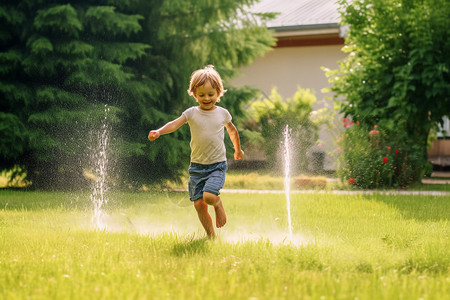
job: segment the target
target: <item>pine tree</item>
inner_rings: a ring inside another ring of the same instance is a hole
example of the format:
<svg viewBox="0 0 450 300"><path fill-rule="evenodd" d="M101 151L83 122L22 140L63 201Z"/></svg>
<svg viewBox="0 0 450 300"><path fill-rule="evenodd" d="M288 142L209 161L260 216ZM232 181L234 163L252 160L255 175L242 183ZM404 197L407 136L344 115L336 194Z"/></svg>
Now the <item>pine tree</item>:
<svg viewBox="0 0 450 300"><path fill-rule="evenodd" d="M143 16L120 13L112 6L90 6L88 1L80 1L72 5L62 1L54 1L48 4L41 1L21 1L16 5L10 4L2 5L2 26L8 34L1 34L1 41L4 50L1 55L5 68L1 74L0 93L2 100L2 126L9 129L1 134L2 146L1 151L3 168L17 164L23 166L35 187L58 187L79 186L83 183L82 168L86 166L87 137L90 131L96 128L104 116L104 104L111 105L112 115L120 110L120 95L124 85L133 77L132 73L122 66L124 61L142 56L150 46L134 41L133 37L141 28L139 22Z"/></svg>
<svg viewBox="0 0 450 300"><path fill-rule="evenodd" d="M105 118L105 105L108 105L108 120L111 124L113 140L111 144L114 154L111 163L122 177L120 182L137 185L142 183L180 175L189 160L189 136L187 127L151 145L146 138L149 130L160 126L178 115L186 108L196 103L186 93L191 72L210 63L214 64L226 81L235 74L236 67L246 64L269 49L273 42L270 32L257 24L262 20L245 12L245 6L254 2L249 0L229 1L160 0L150 1L139 0L71 1L51 1L24 0L18 2L8 1L0 5L0 41L1 45L0 60L0 114L1 168L9 168L18 165L22 166L35 187L47 187L82 186L82 169L89 167L88 154L93 141L89 137ZM239 115L240 103L252 97L252 90L229 88L230 92L224 96L224 103L234 114Z"/></svg>

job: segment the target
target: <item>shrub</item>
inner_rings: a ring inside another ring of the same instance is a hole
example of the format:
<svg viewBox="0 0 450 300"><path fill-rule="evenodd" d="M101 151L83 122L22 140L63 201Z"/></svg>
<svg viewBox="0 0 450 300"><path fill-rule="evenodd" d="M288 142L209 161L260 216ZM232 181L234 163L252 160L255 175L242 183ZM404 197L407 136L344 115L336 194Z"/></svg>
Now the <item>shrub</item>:
<svg viewBox="0 0 450 300"><path fill-rule="evenodd" d="M299 176L294 178L294 182L295 186L296 187L300 189L325 189L327 184L327 181L325 177L315 177Z"/></svg>
<svg viewBox="0 0 450 300"><path fill-rule="evenodd" d="M280 190L284 188L284 179L281 177L275 177L268 175L261 175L256 173L250 172L252 173L240 174L227 174L226 180L224 188L239 189L265 189L272 190L276 189Z"/></svg>
<svg viewBox="0 0 450 300"><path fill-rule="evenodd" d="M296 158L301 158L306 157L307 152L314 144L318 136L318 122L313 121L312 115L313 109L313 105L316 101L316 97L311 90L298 87L297 91L292 97L285 99L273 88L271 94L266 98L252 102L248 109L248 120L244 125L243 138L255 147L261 149L266 155L268 164L272 167L277 166L279 152L283 129L288 124L292 131L290 132L292 144L295 145L295 154ZM298 159L299 170L307 170L308 166L308 161L303 159Z"/></svg>
<svg viewBox="0 0 450 300"><path fill-rule="evenodd" d="M344 118L343 121L344 130L342 136L338 138L339 165L337 174L343 182L347 182L352 186L365 189L369 188L404 187L415 180L417 165L421 163L420 150L413 142L406 142L401 133L393 133L377 125L368 126L359 122L354 123L348 118Z"/></svg>

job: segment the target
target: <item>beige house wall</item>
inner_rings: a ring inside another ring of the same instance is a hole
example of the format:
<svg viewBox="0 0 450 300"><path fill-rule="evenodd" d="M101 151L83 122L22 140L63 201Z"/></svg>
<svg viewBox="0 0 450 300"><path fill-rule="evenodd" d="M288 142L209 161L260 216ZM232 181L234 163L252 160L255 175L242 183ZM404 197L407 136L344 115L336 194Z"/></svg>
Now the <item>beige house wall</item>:
<svg viewBox="0 0 450 300"><path fill-rule="evenodd" d="M292 97L296 91L298 86L309 89L316 95L317 101L313 109L318 109L326 106L332 108L333 106L330 100L324 100L326 95L322 93L322 89L330 86L324 72L321 68L324 67L332 69L336 69L338 65L337 61L342 60L345 56L341 49L344 45L321 45L319 46L285 47L275 48L264 56L255 60L252 64L241 69L242 75L232 80L230 84L237 86L248 85L260 89L264 95L269 95L273 87L277 87L278 93L284 98ZM321 142L320 149L317 145L312 151L326 152L324 168L330 170L335 170L335 164L333 153L337 148L335 144L336 132L332 132L328 129L322 128L319 132L319 138ZM250 159L254 156L260 158L259 154L250 152L248 158Z"/></svg>
<svg viewBox="0 0 450 300"><path fill-rule="evenodd" d="M261 89L264 93L268 95L273 87L277 87L280 94L284 97L291 97L297 89L297 85L303 88L310 88L316 95L318 101L324 98L321 89L329 86L328 81L321 67L325 67L333 69L338 67L337 61L345 57L341 51L342 45L327 45L325 46L291 47L275 48L264 56L255 60L252 64L241 69L242 75L232 80L230 83L236 86L249 85Z"/></svg>

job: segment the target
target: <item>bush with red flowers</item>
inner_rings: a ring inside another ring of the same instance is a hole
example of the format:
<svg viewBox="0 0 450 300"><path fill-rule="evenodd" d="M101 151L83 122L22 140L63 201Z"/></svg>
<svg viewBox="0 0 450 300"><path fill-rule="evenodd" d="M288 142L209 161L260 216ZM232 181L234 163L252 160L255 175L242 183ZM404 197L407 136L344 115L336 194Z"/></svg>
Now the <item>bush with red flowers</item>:
<svg viewBox="0 0 450 300"><path fill-rule="evenodd" d="M414 144L407 145L400 142L401 139L400 133L397 134L400 138L393 138L391 134L381 126L375 125L368 126L359 121L353 122L348 118L343 118L343 124L344 132L338 139L338 146L337 151L339 158L338 175L343 182L347 182L352 187L365 189L394 187L394 188L407 186L412 180L414 164L412 162L414 158L412 154L414 151L405 154L402 149L414 149Z"/></svg>

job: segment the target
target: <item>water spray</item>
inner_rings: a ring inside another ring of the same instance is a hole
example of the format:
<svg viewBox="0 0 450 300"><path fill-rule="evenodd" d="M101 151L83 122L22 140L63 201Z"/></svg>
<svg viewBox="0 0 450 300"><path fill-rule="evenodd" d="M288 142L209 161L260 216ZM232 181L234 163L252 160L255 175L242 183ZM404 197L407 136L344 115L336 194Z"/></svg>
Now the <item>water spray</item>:
<svg viewBox="0 0 450 300"><path fill-rule="evenodd" d="M290 129L288 125L286 125L283 131L283 146L284 152L283 150L284 172L284 186L287 206L288 224L289 239L292 240L293 236L293 231L291 218L290 199L290 142Z"/></svg>
<svg viewBox="0 0 450 300"><path fill-rule="evenodd" d="M95 167L95 172L96 176L92 192L90 196L91 201L93 205L93 211L92 222L96 229L102 230L106 229L106 225L103 221L104 217L103 207L107 204L108 200L106 196L106 193L108 189L106 184L108 161L107 153L108 141L109 138L108 133L108 125L107 120L109 109L105 104L105 116L102 125L101 130L98 134L98 138L99 144L96 152L92 154Z"/></svg>

